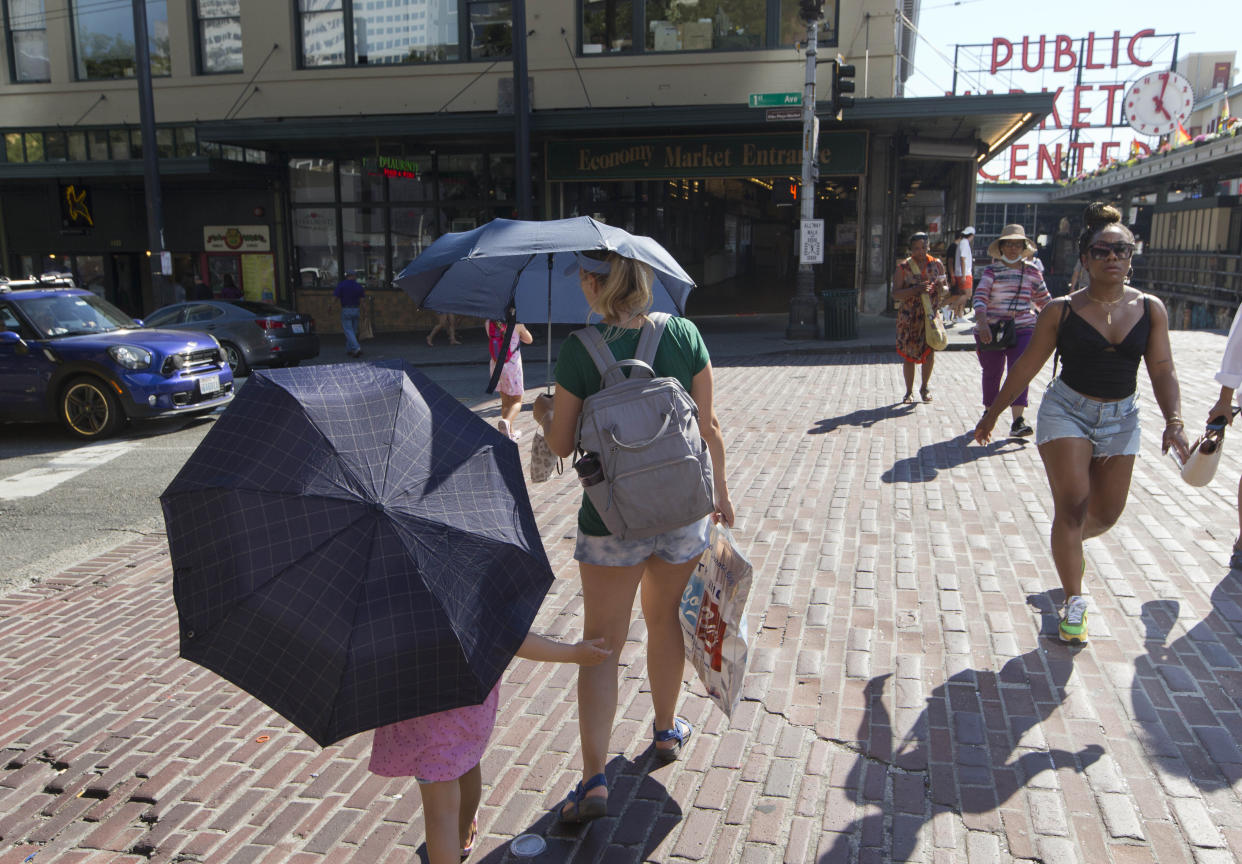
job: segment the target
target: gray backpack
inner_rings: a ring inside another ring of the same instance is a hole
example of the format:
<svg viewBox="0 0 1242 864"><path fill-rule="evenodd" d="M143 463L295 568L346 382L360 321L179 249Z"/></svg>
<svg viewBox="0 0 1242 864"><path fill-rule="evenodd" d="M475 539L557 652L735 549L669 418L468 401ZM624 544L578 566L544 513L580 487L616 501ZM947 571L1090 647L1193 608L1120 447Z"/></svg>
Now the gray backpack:
<svg viewBox="0 0 1242 864"><path fill-rule="evenodd" d="M652 367L659 341L670 315L650 312L642 330L634 359L617 361L596 327L575 331L601 374L601 390L585 399L578 424L577 447L598 458L604 479L584 488L610 533L622 540L643 539L691 524L714 510L713 485L710 456L699 432L697 405L675 377L657 377ZM632 369L628 379L623 372Z"/></svg>

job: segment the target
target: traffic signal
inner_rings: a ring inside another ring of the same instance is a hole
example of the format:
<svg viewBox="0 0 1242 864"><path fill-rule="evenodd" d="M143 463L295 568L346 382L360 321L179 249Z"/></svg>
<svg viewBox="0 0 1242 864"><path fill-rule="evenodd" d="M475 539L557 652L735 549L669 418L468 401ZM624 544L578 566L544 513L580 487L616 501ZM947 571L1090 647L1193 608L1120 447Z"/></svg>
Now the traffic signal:
<svg viewBox="0 0 1242 864"><path fill-rule="evenodd" d="M807 23L817 21L822 17L823 11L824 0L799 0L799 13L802 20Z"/></svg>
<svg viewBox="0 0 1242 864"><path fill-rule="evenodd" d="M799 181L794 178L778 178L773 181L771 192L771 203L776 206L788 206L798 203Z"/></svg>
<svg viewBox="0 0 1242 864"><path fill-rule="evenodd" d="M854 107L855 99L851 96L841 95L855 92L855 66L842 63L842 58L833 61L831 95L832 113L838 115L843 111Z"/></svg>

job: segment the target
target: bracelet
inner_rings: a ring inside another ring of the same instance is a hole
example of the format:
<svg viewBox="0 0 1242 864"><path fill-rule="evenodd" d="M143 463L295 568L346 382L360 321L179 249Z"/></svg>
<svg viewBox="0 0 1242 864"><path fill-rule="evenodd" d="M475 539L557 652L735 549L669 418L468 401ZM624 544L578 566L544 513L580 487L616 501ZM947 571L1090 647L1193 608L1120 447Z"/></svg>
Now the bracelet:
<svg viewBox="0 0 1242 864"><path fill-rule="evenodd" d="M1175 416L1166 420L1166 429L1175 428L1184 428L1184 421L1179 417Z"/></svg>

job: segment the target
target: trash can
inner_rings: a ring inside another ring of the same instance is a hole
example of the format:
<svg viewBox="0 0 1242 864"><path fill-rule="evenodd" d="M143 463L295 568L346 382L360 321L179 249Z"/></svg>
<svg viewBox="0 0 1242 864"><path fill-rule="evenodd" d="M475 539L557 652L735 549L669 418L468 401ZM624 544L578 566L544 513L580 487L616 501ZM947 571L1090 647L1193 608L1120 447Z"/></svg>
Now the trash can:
<svg viewBox="0 0 1242 864"><path fill-rule="evenodd" d="M823 304L823 338L827 340L845 340L857 338L857 293L852 289L822 291L821 296Z"/></svg>

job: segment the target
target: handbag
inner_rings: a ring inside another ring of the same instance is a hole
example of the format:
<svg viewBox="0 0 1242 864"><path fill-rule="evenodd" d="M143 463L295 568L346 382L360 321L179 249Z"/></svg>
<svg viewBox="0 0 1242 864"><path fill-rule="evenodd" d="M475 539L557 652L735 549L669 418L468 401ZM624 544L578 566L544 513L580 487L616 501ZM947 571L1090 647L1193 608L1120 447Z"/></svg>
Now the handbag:
<svg viewBox="0 0 1242 864"><path fill-rule="evenodd" d="M977 351L1001 351L1006 350L1017 344L1017 338L1015 317L1017 302L1020 297L1025 274L1025 262L1022 262L1020 279L1018 291L1011 302L1009 310L1010 316L988 325L991 333L991 341L985 344L976 340Z"/></svg>
<svg viewBox="0 0 1242 864"><path fill-rule="evenodd" d="M940 317L934 313L929 297L925 292L921 297L925 320L925 340L928 346L934 350L939 351L944 350L948 343L947 333Z"/></svg>
<svg viewBox="0 0 1242 864"><path fill-rule="evenodd" d="M686 658L695 669L711 700L729 717L739 699L748 658L748 637L745 612L751 586L753 569L749 561L743 556L727 526L716 522L712 527L709 546L690 578L681 600L679 617L683 633Z"/></svg>
<svg viewBox="0 0 1242 864"><path fill-rule="evenodd" d="M537 429L531 437L530 476L533 482L540 483L547 481L550 477L555 467L560 474L561 468L558 457L551 451L541 430Z"/></svg>
<svg viewBox="0 0 1242 864"><path fill-rule="evenodd" d="M1181 477L1188 485L1199 487L1207 485L1213 478L1220 460L1223 444L1226 418L1222 417L1207 425L1205 433L1194 445L1187 459L1181 466ZM1239 409L1235 407L1232 414L1237 414Z"/></svg>

